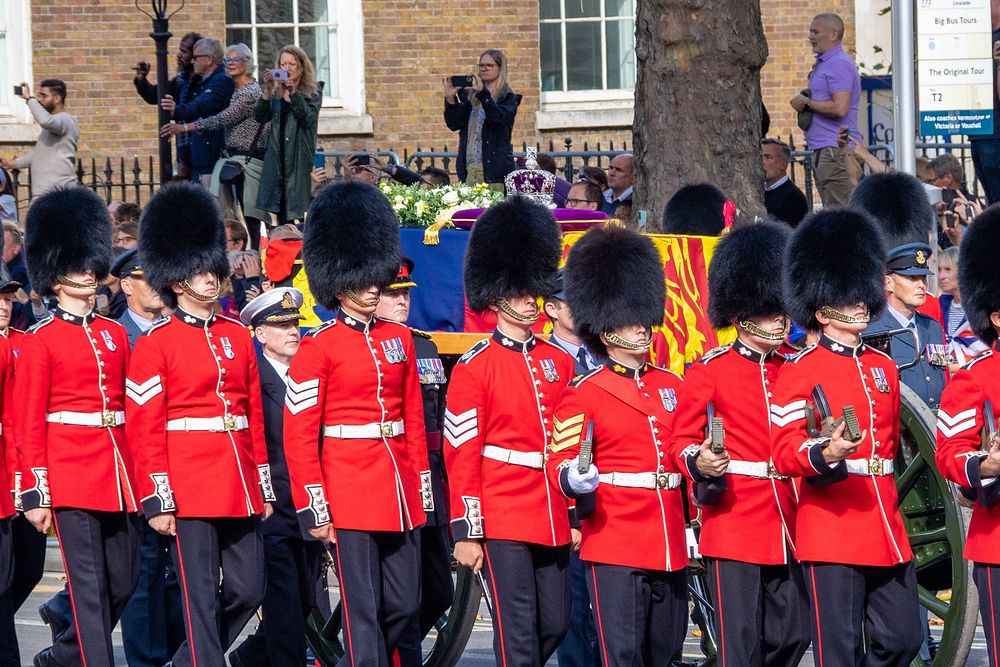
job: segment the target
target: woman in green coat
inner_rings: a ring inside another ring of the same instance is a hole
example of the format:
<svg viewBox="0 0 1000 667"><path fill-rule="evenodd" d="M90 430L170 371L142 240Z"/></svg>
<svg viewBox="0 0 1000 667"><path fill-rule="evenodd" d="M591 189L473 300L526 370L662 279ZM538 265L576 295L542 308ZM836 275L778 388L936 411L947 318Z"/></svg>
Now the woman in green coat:
<svg viewBox="0 0 1000 667"><path fill-rule="evenodd" d="M287 79L275 80L271 70L265 70L263 94L255 109L255 117L258 122L270 122L270 135L258 191L257 207L276 214L279 224L303 219L310 202L310 175L313 165L317 139L317 122L322 100L323 82L317 82L314 67L304 50L294 45L287 45L279 51L276 68L287 72Z"/></svg>

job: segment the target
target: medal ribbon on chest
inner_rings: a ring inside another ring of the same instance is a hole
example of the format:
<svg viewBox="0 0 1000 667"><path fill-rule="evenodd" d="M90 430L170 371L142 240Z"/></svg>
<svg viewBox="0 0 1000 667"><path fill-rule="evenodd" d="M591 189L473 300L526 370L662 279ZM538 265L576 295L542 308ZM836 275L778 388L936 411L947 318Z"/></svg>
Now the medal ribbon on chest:
<svg viewBox="0 0 1000 667"><path fill-rule="evenodd" d="M388 362L392 364L405 362L407 359L401 338L397 337L381 342L382 351Z"/></svg>
<svg viewBox="0 0 1000 667"><path fill-rule="evenodd" d="M228 360L233 360L235 357L232 345L228 337L220 337L220 341L223 347L224 354Z"/></svg>
<svg viewBox="0 0 1000 667"><path fill-rule="evenodd" d="M871 373L877 389L883 393L889 393L890 390L884 370L873 366Z"/></svg>
<svg viewBox="0 0 1000 667"><path fill-rule="evenodd" d="M560 380L554 361L550 359L543 359L539 362L546 380L550 382L556 382Z"/></svg>
<svg viewBox="0 0 1000 667"><path fill-rule="evenodd" d="M669 412L673 412L677 406L677 400L675 390L672 388L662 388L658 390L664 407Z"/></svg>
<svg viewBox="0 0 1000 667"><path fill-rule="evenodd" d="M102 338L107 349L112 352L116 351L116 346L113 341L112 337L109 331L106 330L102 330L101 333Z"/></svg>

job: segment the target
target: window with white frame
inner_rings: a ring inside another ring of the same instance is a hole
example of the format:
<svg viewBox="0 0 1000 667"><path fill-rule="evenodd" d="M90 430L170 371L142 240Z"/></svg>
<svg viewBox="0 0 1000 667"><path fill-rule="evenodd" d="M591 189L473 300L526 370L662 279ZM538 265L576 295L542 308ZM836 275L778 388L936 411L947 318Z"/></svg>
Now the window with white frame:
<svg viewBox="0 0 1000 667"><path fill-rule="evenodd" d="M609 95L597 95L597 97L607 97L634 89L636 76L635 51L635 0L539 0L540 18L540 35L541 89L544 99L557 100L575 96L574 91L608 91Z"/></svg>
<svg viewBox="0 0 1000 667"><path fill-rule="evenodd" d="M25 81L32 82L30 55L31 51L30 30L30 11L28 0L0 0L0 120L9 123L30 123L31 115L25 104L13 96L13 87ZM0 129L0 138L7 140L20 140L27 139L28 135L10 135L9 125Z"/></svg>
<svg viewBox="0 0 1000 667"><path fill-rule="evenodd" d="M274 68L278 52L284 45L293 44L303 48L316 67L317 79L325 82L323 107L340 107L351 112L362 113L364 108L364 71L361 10L361 0L226 0L227 44L245 43L253 50L259 70Z"/></svg>

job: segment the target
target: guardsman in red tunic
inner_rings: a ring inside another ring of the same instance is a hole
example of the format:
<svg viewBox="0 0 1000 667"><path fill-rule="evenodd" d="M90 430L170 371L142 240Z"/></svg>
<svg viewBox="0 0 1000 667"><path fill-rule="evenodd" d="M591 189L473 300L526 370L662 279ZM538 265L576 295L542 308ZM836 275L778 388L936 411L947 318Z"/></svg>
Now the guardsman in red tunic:
<svg viewBox="0 0 1000 667"><path fill-rule="evenodd" d="M449 481L451 523L457 561L482 574L491 608L496 663L505 667L543 666L561 642L570 620L569 569L570 526L567 501L545 481L544 458L548 441L553 434L553 410L573 374L573 359L558 347L534 336L530 328L541 314L535 298L553 293L562 240L550 211L523 197L513 197L492 207L475 222L465 255L464 284L468 305L474 312L494 311L499 322L492 336L467 350L453 370L445 417L445 460Z"/></svg>
<svg viewBox="0 0 1000 667"><path fill-rule="evenodd" d="M33 287L42 294L54 294L59 304L49 317L34 325L24 338L17 364L16 389L19 402L15 425L22 505L27 519L43 534L54 525L65 564L72 610L69 628L60 634L52 647L35 656L35 665L113 665L111 633L135 587L138 575L139 503L131 447L126 445L125 418L125 380L130 346L123 326L92 311L91 300L110 267L110 220L104 203L84 187L52 191L36 200L27 214L27 265Z"/></svg>
<svg viewBox="0 0 1000 667"><path fill-rule="evenodd" d="M581 558L584 562L602 662L609 667L640 665L669 665L681 657L687 622L687 556L682 480L668 451L681 378L671 372L646 363L653 327L662 323L666 293L660 256L650 240L618 226L590 230L571 250L564 272L564 288L577 332L590 352L605 362L601 367L573 380L558 402L545 466L553 492L581 501L576 507L593 507L592 513L581 518ZM590 436L592 463L584 472L580 465L581 448ZM597 491L590 503L582 500Z"/></svg>
<svg viewBox="0 0 1000 667"><path fill-rule="evenodd" d="M323 307L339 311L335 318L307 333L289 369L284 419L284 442L293 500L301 525L323 542L335 541L347 658L351 665L386 667L420 606L420 529L433 506L421 393L412 335L407 326L374 317L381 289L392 281L400 266L398 220L384 195L371 185L347 181L325 188L311 203L303 246L303 259L312 294Z"/></svg>
<svg viewBox="0 0 1000 667"><path fill-rule="evenodd" d="M1000 606L1000 503L1000 438L996 435L997 417L1000 413L1000 354L996 351L1000 332L1000 276L997 272L997 257L1000 252L1000 210L988 209L975 220L963 239L960 255L959 282L963 305L971 327L978 337L992 348L970 361L954 374L944 391L938 416L936 461L943 476L976 496L963 556L974 563L973 572L978 591L990 665L997 665Z"/></svg>
<svg viewBox="0 0 1000 667"><path fill-rule="evenodd" d="M771 456L770 404L774 387L785 358L778 350L788 331L780 274L788 227L774 223L739 224L717 245L709 270L709 314L715 328L735 327L739 338L732 344L708 353L687 371L674 424L672 453L679 458L678 465L694 482L702 516L699 550L705 560L719 639L719 667L760 665L771 667L798 665L809 643L808 602L799 564L794 558L795 490L791 480L776 473ZM723 422L725 452L713 454L707 434L707 405Z"/></svg>
<svg viewBox="0 0 1000 667"><path fill-rule="evenodd" d="M782 368L771 401L773 456L778 473L801 478L795 526L796 554L801 563L810 600L816 665L907 665L917 655L922 639L913 556L898 505L893 466L899 444L899 384L896 366L888 356L863 344L860 337L870 318L883 308L884 250L878 231L865 215L845 210L819 213L804 220L791 236L783 269L786 303L792 319L808 330L820 332L819 340ZM848 405L854 409L858 431L852 441L845 422L821 429L825 415L839 419ZM866 655L863 645L863 626L868 642Z"/></svg>
<svg viewBox="0 0 1000 667"><path fill-rule="evenodd" d="M15 555L16 535L14 531L14 522L17 516L15 480L17 458L11 420L14 403L14 358L10 341L4 335L0 340L0 666L17 666L21 664L14 626L14 615L19 605L15 593ZM6 331L10 316L12 295L21 285L12 280L5 266L0 265L0 330ZM4 243L0 237L0 253Z"/></svg>
<svg viewBox="0 0 1000 667"><path fill-rule="evenodd" d="M158 292L174 315L149 329L136 343L126 384L129 437L136 454L138 489L146 519L157 532L174 537L171 549L181 588L186 638L173 657L173 665L224 665L224 655L263 599L265 571L260 522L270 514L270 501L274 500L264 436L260 383L254 348L246 326L214 313L221 282L229 271L222 218L214 199L200 186L182 182L165 186L145 207L139 253L146 283Z"/></svg>

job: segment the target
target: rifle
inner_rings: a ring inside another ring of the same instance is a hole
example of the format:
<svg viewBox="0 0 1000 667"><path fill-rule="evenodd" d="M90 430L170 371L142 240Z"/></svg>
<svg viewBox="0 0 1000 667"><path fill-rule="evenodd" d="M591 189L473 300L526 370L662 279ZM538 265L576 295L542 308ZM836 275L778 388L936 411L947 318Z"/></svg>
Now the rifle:
<svg viewBox="0 0 1000 667"><path fill-rule="evenodd" d="M997 420L990 400L985 400L982 408L984 425L982 431L982 450L988 452L991 445L990 441L997 433Z"/></svg>
<svg viewBox="0 0 1000 667"><path fill-rule="evenodd" d="M854 408L849 405L844 407L842 416L838 419L834 419L829 404L821 385L816 384L813 389L811 395L813 406L806 405L807 428L811 437L829 437L842 423L846 424L843 435L846 440L858 443L861 439L861 432Z"/></svg>
<svg viewBox="0 0 1000 667"><path fill-rule="evenodd" d="M982 441L981 447L983 451L989 452L993 438L998 434L997 421L991 401L985 400L982 408L984 425L981 433ZM993 507L1000 500L994 487L999 482L995 482L990 488L972 489L964 487L959 487L959 491L969 500L978 500L979 504L988 508Z"/></svg>
<svg viewBox="0 0 1000 667"><path fill-rule="evenodd" d="M588 420L586 424L586 429L584 437L580 444L580 449L578 459L578 471L582 476L588 472L592 462L592 452L593 444L594 424L594 420Z"/></svg>
<svg viewBox="0 0 1000 667"><path fill-rule="evenodd" d="M725 433L723 419L716 416L714 404L709 402L706 408L707 423L706 430L706 437L711 438L710 447L713 454L719 455L724 454L726 450L725 443Z"/></svg>

